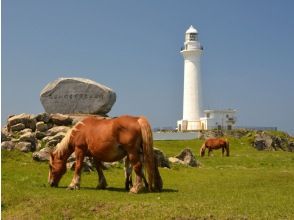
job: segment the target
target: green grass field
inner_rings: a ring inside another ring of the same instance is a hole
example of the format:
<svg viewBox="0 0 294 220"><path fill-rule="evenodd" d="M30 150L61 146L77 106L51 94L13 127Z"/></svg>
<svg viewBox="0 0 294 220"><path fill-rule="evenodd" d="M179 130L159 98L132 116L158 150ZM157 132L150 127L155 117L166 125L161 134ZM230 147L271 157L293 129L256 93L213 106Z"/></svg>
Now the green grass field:
<svg viewBox="0 0 294 220"><path fill-rule="evenodd" d="M47 163L34 162L30 154L26 154L15 151L10 152L2 151L2 188L1 197L2 219L175 219L179 220L196 219L294 219L294 154L287 152L263 152L257 151L244 139L231 139L231 157L221 157L221 151L215 151L213 156L209 157L199 158L198 154L201 141L197 140L185 141L156 141L155 146L162 150L167 156L175 156L185 147L191 148L202 166L198 168L193 168L180 165L175 165L170 169L161 168L160 170L164 183L164 190L160 193L144 193L136 195L130 194L124 190L124 172L122 166L110 169L105 172L109 188L105 190L96 190L97 176L95 172L82 174L81 190L69 191L65 189L71 180L73 172L69 170L61 181L59 188L50 188L47 183L48 167Z"/></svg>

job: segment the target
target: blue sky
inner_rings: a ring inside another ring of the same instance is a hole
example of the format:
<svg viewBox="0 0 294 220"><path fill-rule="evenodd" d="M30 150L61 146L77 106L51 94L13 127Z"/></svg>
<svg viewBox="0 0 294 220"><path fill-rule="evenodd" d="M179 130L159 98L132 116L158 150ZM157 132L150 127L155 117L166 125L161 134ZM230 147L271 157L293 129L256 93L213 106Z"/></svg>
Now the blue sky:
<svg viewBox="0 0 294 220"><path fill-rule="evenodd" d="M30 0L2 0L2 41L1 120L3 124L9 114L30 113L39 113L44 111L39 99L40 92L47 83L60 77L82 77L91 79L110 87L117 92L117 100L109 115L114 116L123 114L146 115L154 127L167 126L176 126L176 121L182 118L183 64L183 59L179 52L184 40L184 33L191 24L199 31L199 41L205 47L201 62L204 108L217 109L232 108L237 109L238 126L274 126L294 134L294 94L293 90L294 74L294 1L246 0L225 0L181 1L153 0L145 1L127 0L123 1L101 0L78 1L74 0L52 0L48 1Z"/></svg>

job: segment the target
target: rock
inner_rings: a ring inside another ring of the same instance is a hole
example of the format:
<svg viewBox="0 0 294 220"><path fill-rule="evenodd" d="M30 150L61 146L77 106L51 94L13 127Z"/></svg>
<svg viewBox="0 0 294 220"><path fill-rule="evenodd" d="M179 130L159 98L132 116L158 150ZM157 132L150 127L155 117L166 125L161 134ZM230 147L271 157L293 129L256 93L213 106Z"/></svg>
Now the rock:
<svg viewBox="0 0 294 220"><path fill-rule="evenodd" d="M48 123L50 120L50 114L49 114L45 112L46 113L41 113L35 116L35 118L37 121L38 122L42 121L43 122Z"/></svg>
<svg viewBox="0 0 294 220"><path fill-rule="evenodd" d="M1 129L1 142L6 141L10 141L11 139L11 137L9 133L6 128L2 128L4 129Z"/></svg>
<svg viewBox="0 0 294 220"><path fill-rule="evenodd" d="M32 133L33 132L32 129L27 128L22 130L18 133L20 136L28 133Z"/></svg>
<svg viewBox="0 0 294 220"><path fill-rule="evenodd" d="M33 133L28 132L20 136L19 141L22 142L29 142L35 144L37 141L34 133Z"/></svg>
<svg viewBox="0 0 294 220"><path fill-rule="evenodd" d="M122 165L123 161L121 159L120 161L110 162L101 162L101 169L105 170L109 169L113 167L120 167Z"/></svg>
<svg viewBox="0 0 294 220"><path fill-rule="evenodd" d="M159 167L165 167L170 168L169 160L166 157L163 153L163 152L158 149L159 148L155 148L153 149L156 160L157 158L157 163Z"/></svg>
<svg viewBox="0 0 294 220"><path fill-rule="evenodd" d="M34 152L32 156L34 160L39 161L49 161L50 157L50 152L51 154L52 150L53 149L46 147L42 149L38 152Z"/></svg>
<svg viewBox="0 0 294 220"><path fill-rule="evenodd" d="M194 167L199 166L199 163L197 162L195 157L192 152L189 148L186 148L178 155L174 157L169 157L169 162L174 163L182 164L187 166L191 166Z"/></svg>
<svg viewBox="0 0 294 220"><path fill-rule="evenodd" d="M191 150L192 149L186 148L180 153L180 154L175 157L176 158L184 162L184 164L194 167L196 167L198 165L196 159Z"/></svg>
<svg viewBox="0 0 294 220"><path fill-rule="evenodd" d="M31 142L18 142L15 146L16 149L18 149L23 152L27 152L34 151L35 148Z"/></svg>
<svg viewBox="0 0 294 220"><path fill-rule="evenodd" d="M66 126L57 126L55 127L54 127L48 130L46 133L47 136L52 136L56 135L56 134L61 132L66 133L70 130L70 128Z"/></svg>
<svg viewBox="0 0 294 220"><path fill-rule="evenodd" d="M83 163L83 172L90 172L94 170L95 168L95 167L92 162L92 161L89 157L85 157ZM69 158L67 162L67 168L73 170L75 169L75 154L73 153Z"/></svg>
<svg viewBox="0 0 294 220"><path fill-rule="evenodd" d="M184 161L181 160L175 157L170 157L168 158L169 162L174 163L183 164L184 166Z"/></svg>
<svg viewBox="0 0 294 220"><path fill-rule="evenodd" d="M48 129L47 123L46 125L43 121L42 121L40 121L36 123L36 130L42 132L49 130Z"/></svg>
<svg viewBox="0 0 294 220"><path fill-rule="evenodd" d="M14 115L8 118L8 126L10 126L10 127L17 124L21 123L25 124L27 121L31 120L31 115L23 113L22 114L16 115Z"/></svg>
<svg viewBox="0 0 294 220"><path fill-rule="evenodd" d="M294 142L290 142L288 145L288 151L293 152L294 152Z"/></svg>
<svg viewBox="0 0 294 220"><path fill-rule="evenodd" d="M277 136L272 135L265 132L260 132L255 135L254 140L252 144L257 150L264 150L273 151L282 150L286 151L289 150L289 141L285 138L284 138Z"/></svg>
<svg viewBox="0 0 294 220"><path fill-rule="evenodd" d="M51 140L47 142L46 147L48 147L52 149L53 148L61 141L55 140Z"/></svg>
<svg viewBox="0 0 294 220"><path fill-rule="evenodd" d="M45 136L46 138L46 134L44 132L36 131L35 135L38 140L40 140L44 138Z"/></svg>
<svg viewBox="0 0 294 220"><path fill-rule="evenodd" d="M78 114L76 113L89 114L104 114L108 113L111 109L116 100L116 96L115 92L111 89L105 86L93 81L88 79L78 78L60 78L50 83L45 86L40 95L41 102L44 108L47 113Z"/></svg>
<svg viewBox="0 0 294 220"><path fill-rule="evenodd" d="M65 134L66 133L60 132L58 133L53 136L48 136L44 138L43 137L43 141L48 142L54 140L58 142L59 142L64 138Z"/></svg>
<svg viewBox="0 0 294 220"><path fill-rule="evenodd" d="M12 126L11 126L10 130L13 132L21 131L21 130L25 129L25 125L23 123L19 123L17 124L16 124Z"/></svg>
<svg viewBox="0 0 294 220"><path fill-rule="evenodd" d="M56 114L52 114L51 117L52 122L57 125L61 125L65 126L70 125L72 124L72 120L69 116L57 113Z"/></svg>
<svg viewBox="0 0 294 220"><path fill-rule="evenodd" d="M224 136L224 131L220 130L204 130L200 132L200 137L198 138L202 139L206 139L204 140L211 138L216 138Z"/></svg>
<svg viewBox="0 0 294 220"><path fill-rule="evenodd" d="M2 141L1 144L1 150L6 150L10 151L14 149L15 147L15 143L11 141Z"/></svg>
<svg viewBox="0 0 294 220"><path fill-rule="evenodd" d="M24 124L25 126L25 128L29 128L33 130L34 132L36 124L36 120L33 115L23 113L18 115L13 116L8 119L8 123L7 126L9 131L11 131L11 127L20 123Z"/></svg>

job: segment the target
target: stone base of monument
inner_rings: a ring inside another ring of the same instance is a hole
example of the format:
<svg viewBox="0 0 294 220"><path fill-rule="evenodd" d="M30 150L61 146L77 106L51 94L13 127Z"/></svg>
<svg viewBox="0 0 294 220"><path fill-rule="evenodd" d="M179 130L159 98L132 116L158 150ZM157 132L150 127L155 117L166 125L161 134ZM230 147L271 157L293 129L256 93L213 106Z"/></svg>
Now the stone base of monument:
<svg viewBox="0 0 294 220"><path fill-rule="evenodd" d="M2 149L13 150L11 149L20 148L24 151L32 151L39 150L45 147L54 148L62 139L67 131L75 124L87 117L108 118L108 116L101 115L83 114L63 114L55 113L57 114L41 113L36 115L28 114L22 113L24 114L14 115L10 116L7 121L7 125L1 130L1 138L2 142L1 145Z"/></svg>

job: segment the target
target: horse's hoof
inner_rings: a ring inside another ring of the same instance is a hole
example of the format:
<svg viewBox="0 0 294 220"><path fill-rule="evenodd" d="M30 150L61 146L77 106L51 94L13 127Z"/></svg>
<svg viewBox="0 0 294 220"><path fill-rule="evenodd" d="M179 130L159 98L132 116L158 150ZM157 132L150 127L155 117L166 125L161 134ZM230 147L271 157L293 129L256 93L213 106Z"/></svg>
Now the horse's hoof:
<svg viewBox="0 0 294 220"><path fill-rule="evenodd" d="M129 192L135 194L139 193L138 192L138 190L134 187L132 187Z"/></svg>
<svg viewBox="0 0 294 220"><path fill-rule="evenodd" d="M69 186L68 185L67 190L79 190L80 188L80 187L76 185L77 186Z"/></svg>
<svg viewBox="0 0 294 220"><path fill-rule="evenodd" d="M144 188L143 184L139 184L134 186L130 189L130 193L139 194L137 193L141 192Z"/></svg>
<svg viewBox="0 0 294 220"><path fill-rule="evenodd" d="M100 184L95 188L98 189L103 189L101 190L106 189L107 185L100 185Z"/></svg>

